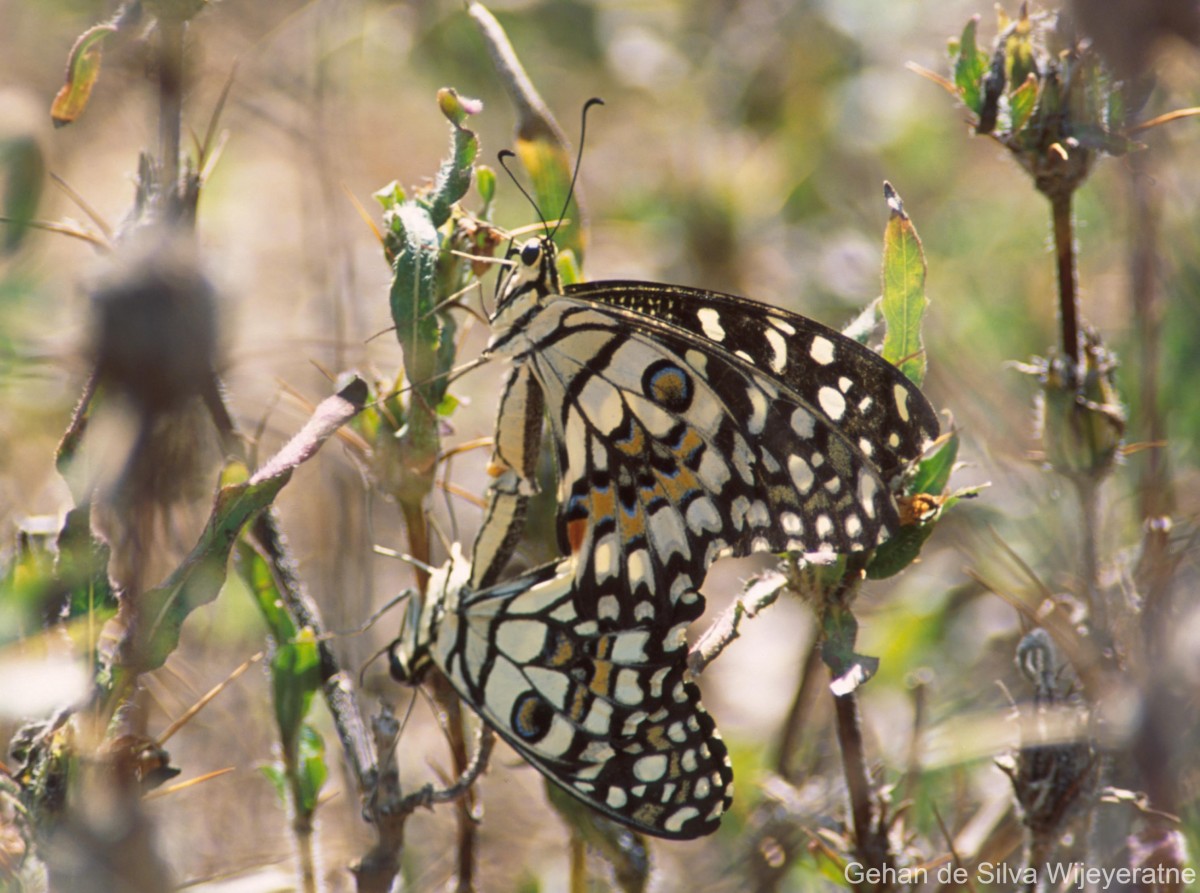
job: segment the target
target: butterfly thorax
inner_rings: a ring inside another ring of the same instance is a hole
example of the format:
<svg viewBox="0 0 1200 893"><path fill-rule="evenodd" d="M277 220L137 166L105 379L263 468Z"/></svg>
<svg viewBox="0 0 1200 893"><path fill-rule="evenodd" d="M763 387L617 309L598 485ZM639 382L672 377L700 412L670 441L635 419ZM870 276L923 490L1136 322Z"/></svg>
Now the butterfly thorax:
<svg viewBox="0 0 1200 893"><path fill-rule="evenodd" d="M506 258L511 266L498 285L496 307L490 321L493 335L486 352L506 356L519 356L529 351L537 339L530 338L531 323L541 311L548 296L561 295L562 287L556 264L556 249L548 236L541 236L511 247Z"/></svg>

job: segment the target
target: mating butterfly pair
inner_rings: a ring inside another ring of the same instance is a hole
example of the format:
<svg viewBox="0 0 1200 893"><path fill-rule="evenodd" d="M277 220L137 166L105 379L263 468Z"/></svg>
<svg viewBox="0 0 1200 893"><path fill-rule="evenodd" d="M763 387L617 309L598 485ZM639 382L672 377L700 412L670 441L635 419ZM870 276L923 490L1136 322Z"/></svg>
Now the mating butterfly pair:
<svg viewBox="0 0 1200 893"><path fill-rule="evenodd" d="M704 612L699 588L710 564L722 555L760 551L840 554L874 548L900 525L891 484L938 433L937 416L919 389L873 350L804 317L739 297L663 284L613 281L560 286L551 238L542 236L508 252L512 267L500 287L488 352L514 362L498 415L491 496L469 569L459 560L434 580L422 606L413 606L394 657L398 676L413 680L431 661L444 672L463 699L534 765L573 795L618 821L655 836L687 839L714 831L731 798L732 775L726 750L687 673L685 629ZM549 418L558 456L559 544L566 558L501 584L495 583L519 539L526 504L533 493L544 416Z"/></svg>

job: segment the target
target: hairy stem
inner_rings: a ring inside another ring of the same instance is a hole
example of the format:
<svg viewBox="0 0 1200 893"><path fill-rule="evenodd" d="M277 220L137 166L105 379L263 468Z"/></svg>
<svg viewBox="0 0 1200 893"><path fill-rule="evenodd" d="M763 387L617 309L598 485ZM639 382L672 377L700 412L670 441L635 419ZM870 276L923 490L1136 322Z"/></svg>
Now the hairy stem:
<svg viewBox="0 0 1200 893"><path fill-rule="evenodd" d="M1065 190L1050 197L1051 203L1058 277L1061 333L1062 338L1061 345L1064 356L1072 361L1072 367L1077 369L1080 357L1079 320L1072 204L1072 193Z"/></svg>

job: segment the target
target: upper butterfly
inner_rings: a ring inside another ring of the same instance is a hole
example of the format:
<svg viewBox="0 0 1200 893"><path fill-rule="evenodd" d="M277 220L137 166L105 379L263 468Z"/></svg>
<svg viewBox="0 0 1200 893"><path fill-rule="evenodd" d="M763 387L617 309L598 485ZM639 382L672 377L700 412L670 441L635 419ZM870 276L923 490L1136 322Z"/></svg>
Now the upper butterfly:
<svg viewBox="0 0 1200 893"><path fill-rule="evenodd" d="M686 287L627 281L601 281L561 287L552 239L544 235L509 249L510 269L499 286L489 353L514 361L497 419L491 500L474 549L472 588L493 584L516 545L528 496L536 491L535 475L543 413L549 415L558 455L560 548L574 557L579 612L610 630L654 620L665 631L684 627L704 611L698 589L716 557L758 551L844 553L873 548L894 533L900 522L892 487L938 432L937 415L925 397L899 370L867 347L805 317L739 297Z"/></svg>

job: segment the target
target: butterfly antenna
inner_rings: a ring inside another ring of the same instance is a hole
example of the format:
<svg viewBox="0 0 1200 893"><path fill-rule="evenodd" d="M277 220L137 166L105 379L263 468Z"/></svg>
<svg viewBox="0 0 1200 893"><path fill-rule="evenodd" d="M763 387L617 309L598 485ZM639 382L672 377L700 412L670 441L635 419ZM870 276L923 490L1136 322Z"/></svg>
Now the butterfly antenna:
<svg viewBox="0 0 1200 893"><path fill-rule="evenodd" d="M507 164L507 158L515 157L515 153L507 149L499 151L497 158L499 163L519 190L526 198L532 206L543 225L543 229L548 233L550 228L537 203L531 195L525 188Z"/></svg>
<svg viewBox="0 0 1200 893"><path fill-rule="evenodd" d="M584 104L581 114L581 122L579 142L574 169L566 198L554 230L547 234L552 239L565 218L574 193L581 165L583 150L585 141L587 116L590 109L597 105L604 105L603 100L597 97L592 97Z"/></svg>

